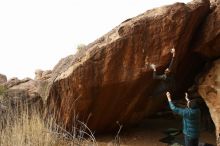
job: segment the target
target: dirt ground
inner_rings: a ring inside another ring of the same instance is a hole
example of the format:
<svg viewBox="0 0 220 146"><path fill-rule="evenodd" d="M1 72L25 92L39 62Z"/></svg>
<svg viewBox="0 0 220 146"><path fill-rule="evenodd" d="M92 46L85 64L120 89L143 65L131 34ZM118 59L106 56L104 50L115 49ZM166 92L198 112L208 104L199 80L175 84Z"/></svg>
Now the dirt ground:
<svg viewBox="0 0 220 146"><path fill-rule="evenodd" d="M120 136L120 145L123 146L168 146L168 144L158 141L162 138L166 137L166 135L163 131L169 128L176 128L181 129L182 122L181 119L176 118L162 117L164 118L159 117L161 118L153 118L144 120L141 124L134 126L131 128L122 128L122 130L119 136ZM201 130L200 142L204 142L215 145L215 135L214 131ZM111 146L115 145L114 142L115 135L105 135L99 136L97 137L97 141L99 146ZM177 137L182 141L183 141L183 135L181 134Z"/></svg>

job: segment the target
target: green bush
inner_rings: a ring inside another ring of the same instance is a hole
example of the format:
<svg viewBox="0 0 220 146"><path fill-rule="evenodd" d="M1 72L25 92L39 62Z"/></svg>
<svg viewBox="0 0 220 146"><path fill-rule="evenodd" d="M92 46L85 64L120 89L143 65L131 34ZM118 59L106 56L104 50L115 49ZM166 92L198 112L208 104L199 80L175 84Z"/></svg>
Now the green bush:
<svg viewBox="0 0 220 146"><path fill-rule="evenodd" d="M4 86L0 85L0 95L3 95L5 93L6 89Z"/></svg>
<svg viewBox="0 0 220 146"><path fill-rule="evenodd" d="M77 47L78 52L79 51L85 48L87 46L84 44L79 44Z"/></svg>

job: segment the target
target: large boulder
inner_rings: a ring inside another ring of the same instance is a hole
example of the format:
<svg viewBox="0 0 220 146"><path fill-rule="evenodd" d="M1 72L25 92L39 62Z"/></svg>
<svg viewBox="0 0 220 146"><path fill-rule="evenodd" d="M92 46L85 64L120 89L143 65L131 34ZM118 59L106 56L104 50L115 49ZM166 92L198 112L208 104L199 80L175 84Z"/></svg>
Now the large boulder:
<svg viewBox="0 0 220 146"><path fill-rule="evenodd" d="M217 140L218 146L220 146L220 114L219 116L220 110L220 59L219 59L214 62L212 68L203 73L205 74L200 79L199 92L205 101L209 109L211 116L216 128L216 136L218 140L218 142Z"/></svg>
<svg viewBox="0 0 220 146"><path fill-rule="evenodd" d="M194 41L195 43L193 46L195 50L195 52L197 52L204 55L206 57L211 58L215 58L220 56L220 15L220 0L211 0L211 7L210 14L207 16L195 37Z"/></svg>
<svg viewBox="0 0 220 146"><path fill-rule="evenodd" d="M61 122L67 129L71 129L75 121L74 117L78 117L79 121L87 122L89 128L98 132L113 130L117 121L122 124L126 125L138 122L145 117L157 111L163 102L163 98L159 97L151 97L152 92L157 83L152 77L152 70L148 67L144 72L142 69L145 65L145 61L156 64L159 71L163 71L167 66L170 60L170 49L175 46L176 52L176 59L172 70L175 75L177 67L187 55L189 43L196 29L208 13L210 5L208 0L196 0L188 4L176 3L172 5L150 10L136 17L127 20L99 39L88 45L85 49L74 56L69 56L61 60L55 68L49 86L47 102L48 114L55 113L58 122ZM183 73L189 72L193 70L183 70Z"/></svg>

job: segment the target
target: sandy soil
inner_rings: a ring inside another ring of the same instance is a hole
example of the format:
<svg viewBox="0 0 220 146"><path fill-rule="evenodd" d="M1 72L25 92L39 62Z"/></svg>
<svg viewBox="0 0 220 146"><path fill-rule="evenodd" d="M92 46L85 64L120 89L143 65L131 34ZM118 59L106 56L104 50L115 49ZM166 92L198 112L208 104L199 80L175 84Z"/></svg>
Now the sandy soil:
<svg viewBox="0 0 220 146"><path fill-rule="evenodd" d="M120 145L123 146L168 146L168 144L160 142L159 140L167 136L162 132L165 130L169 128L176 128L181 129L181 125L182 125L181 119L177 118L163 117L164 118L159 117L161 118L155 118L147 119L142 122L138 125L135 126L131 128L123 128L121 133L120 134ZM99 146L113 146L114 144L114 139L115 135L103 135L97 137L97 141ZM200 141L215 145L215 135L214 131L206 131L202 130L201 134ZM183 135L182 134L178 136L179 139L183 139Z"/></svg>

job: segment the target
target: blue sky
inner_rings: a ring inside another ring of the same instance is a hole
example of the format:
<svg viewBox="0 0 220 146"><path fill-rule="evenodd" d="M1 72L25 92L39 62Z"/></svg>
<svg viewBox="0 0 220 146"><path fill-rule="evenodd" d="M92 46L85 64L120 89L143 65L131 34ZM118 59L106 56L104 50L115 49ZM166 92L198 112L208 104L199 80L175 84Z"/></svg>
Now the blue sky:
<svg viewBox="0 0 220 146"><path fill-rule="evenodd" d="M0 58L0 73L7 75L8 78L14 77L18 77L21 79L25 77L29 77L34 78L34 73L36 69L44 69L42 70L52 69L60 59L68 55L76 53L76 46L79 44L88 44L109 31L123 21L144 12L149 9L177 2L177 0L110 0L91 0L93 1L85 0L8 0L2 0L0 3L0 51L1 49ZM188 2L191 0L180 0L178 2Z"/></svg>

